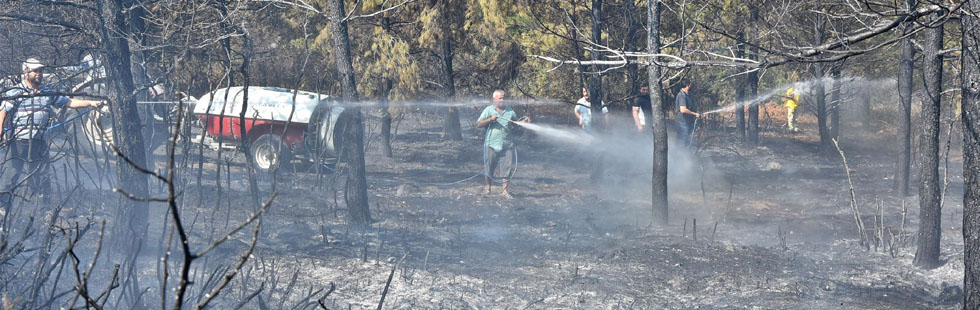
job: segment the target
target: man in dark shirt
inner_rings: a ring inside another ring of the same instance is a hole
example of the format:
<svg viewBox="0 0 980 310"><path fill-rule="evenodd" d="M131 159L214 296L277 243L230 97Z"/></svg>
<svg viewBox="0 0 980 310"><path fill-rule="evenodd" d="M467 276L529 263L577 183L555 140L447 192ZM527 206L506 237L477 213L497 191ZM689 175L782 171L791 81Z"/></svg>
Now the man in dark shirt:
<svg viewBox="0 0 980 310"><path fill-rule="evenodd" d="M651 119L652 115L652 109L648 87L645 86L640 88L640 94L634 98L631 104L634 123L638 132L643 132L647 128L652 127Z"/></svg>
<svg viewBox="0 0 980 310"><path fill-rule="evenodd" d="M687 79L683 79L680 83L680 90L676 96L675 107L675 122L678 136L677 139L685 147L691 145L691 138L693 130L695 130L694 125L696 119L700 118L701 114L697 112L697 107L693 99L689 94L691 86L691 81Z"/></svg>

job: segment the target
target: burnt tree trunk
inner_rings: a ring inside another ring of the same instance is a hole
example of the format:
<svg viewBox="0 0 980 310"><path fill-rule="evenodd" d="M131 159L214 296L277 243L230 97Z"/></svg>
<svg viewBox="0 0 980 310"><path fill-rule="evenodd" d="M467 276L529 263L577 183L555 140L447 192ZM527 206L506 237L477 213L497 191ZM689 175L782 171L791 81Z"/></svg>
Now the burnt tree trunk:
<svg viewBox="0 0 980 310"><path fill-rule="evenodd" d="M736 127L737 138L742 141L745 141L746 137L746 121L744 103L745 98L746 100L745 91L746 86L745 84L747 80L743 75L738 75L736 78L735 97L736 103L735 109ZM745 40L743 31L737 34L738 40L736 47L736 58L745 58L745 45L741 43ZM741 69L734 69L737 71Z"/></svg>
<svg viewBox="0 0 980 310"><path fill-rule="evenodd" d="M245 152L246 172L249 189L249 197L254 208L259 208L262 203L259 198L259 193L258 182L254 165L254 158L252 152L247 151L251 149L251 141L245 126L246 122L249 103L250 71L249 71L253 48L252 42L250 36L244 31L240 31L242 34L243 43L241 55L242 55L242 62L239 68L239 72L242 76L243 84L241 96L242 96L242 107L238 117L239 122L240 142ZM273 178L272 187L272 191L275 191L275 179L276 167L271 173Z"/></svg>
<svg viewBox="0 0 980 310"><path fill-rule="evenodd" d="M831 141L831 136L827 124L827 113L826 92L824 82L825 68L823 63L815 63L810 67L811 75L815 81L812 89L817 111L816 112L817 116L818 132L820 139L821 149L824 151L829 151L834 149L833 145ZM825 39L825 21L819 21L815 23L814 32L814 45L821 45Z"/></svg>
<svg viewBox="0 0 980 310"><path fill-rule="evenodd" d="M604 127L602 111L603 94L602 89L602 76L598 73L603 69L598 65L592 65L591 69L592 73L589 76L589 94L591 103L591 107L593 126L600 129ZM602 0L592 0L591 17L592 24L591 35L591 41L597 44L602 44L601 36L602 34ZM602 60L599 52L591 51L590 56L591 60L596 61Z"/></svg>
<svg viewBox="0 0 980 310"><path fill-rule="evenodd" d="M379 89L380 89L379 96L379 104L382 112L381 123L381 144L383 155L389 158L393 157L391 142L391 137L392 117L389 108L389 103L388 98L391 91L393 82L388 78L381 78Z"/></svg>
<svg viewBox="0 0 980 310"><path fill-rule="evenodd" d="M662 225L666 225L668 218L668 185L667 181L668 169L668 154L666 108L662 97L661 68L655 64L647 67L650 101L652 106L651 113L651 120L653 127L653 161L652 184L652 207L654 219ZM660 33L661 19L661 0L647 0L648 8L648 22L647 53L652 54L659 54L661 49Z"/></svg>
<svg viewBox="0 0 980 310"><path fill-rule="evenodd" d="M759 142L759 104L753 104L748 107L747 124L747 142L751 145L757 145ZM747 74L745 83L746 83L748 93L746 95L750 98L755 98L758 96L759 78L758 71L753 71ZM759 19L759 9L755 6L749 7L751 24L757 23ZM749 59L757 60L759 55L757 47L749 47L748 51L749 55Z"/></svg>
<svg viewBox="0 0 980 310"><path fill-rule="evenodd" d="M443 7L441 11L444 14L443 19L444 26L443 31L443 41L441 42L442 58L442 70L445 98L448 105L444 128L444 138L458 141L462 141L462 134L458 108L453 105L456 93L453 66L454 51L453 46L454 39L451 22L454 19L450 16L450 4L448 0L441 0Z"/></svg>
<svg viewBox="0 0 980 310"><path fill-rule="evenodd" d="M861 104L861 109L862 111L861 116L862 128L866 131L870 131L871 129L872 110L871 101L871 92L869 87L864 89L860 90Z"/></svg>
<svg viewBox="0 0 980 310"><path fill-rule="evenodd" d="M637 44L636 37L638 33L642 28L642 24L636 20L636 4L632 1L626 1L624 4L626 17L628 20L626 39L624 43L624 50L629 51L637 51ZM639 93L640 82L639 77L639 66L633 61L627 63L626 68L628 83L629 83L628 87L629 98L635 98Z"/></svg>
<svg viewBox="0 0 980 310"><path fill-rule="evenodd" d="M592 124L593 128L598 131L605 128L604 116L602 112L603 95L602 88L602 75L598 73L603 69L598 65L593 64L591 68L592 73L589 76L589 96L591 104ZM591 20L592 22L591 37L591 41L597 44L602 44L601 36L602 34L602 0L592 0ZM604 167L603 162L605 156L601 149L599 151L592 166L590 176L593 181L599 180L604 172ZM590 58L594 61L600 60L601 53L594 51L590 51ZM598 186L598 181L594 184Z"/></svg>
<svg viewBox="0 0 980 310"><path fill-rule="evenodd" d="M962 109L961 118L963 127L964 193L963 203L964 275L963 309L980 309L980 259L980 52L977 48L980 44L980 20L977 16L980 11L980 0L970 0L961 8L974 14L960 14L962 42L961 67L961 103Z"/></svg>
<svg viewBox="0 0 980 310"><path fill-rule="evenodd" d="M146 31L145 18L146 12L145 8L142 4L143 0L130 1L132 6L129 9L129 20L133 43L136 48L146 45L146 36L144 35ZM147 58L147 51L137 51L131 55L131 64L134 81L134 85L145 87L149 87L150 76L145 69ZM145 100L148 92L143 91L138 94L138 99Z"/></svg>
<svg viewBox="0 0 980 310"><path fill-rule="evenodd" d="M829 108L830 134L832 139L840 140L840 119L841 97L841 86L840 79L841 75L840 64L835 64L831 72L832 79L833 77Z"/></svg>
<svg viewBox="0 0 980 310"><path fill-rule="evenodd" d="M351 49L343 0L329 0L329 7L331 24L334 40L333 49L342 89L342 97L347 104L342 117L343 128L342 157L346 164L347 173L345 191L345 199L348 209L348 219L352 225L366 225L371 223L371 218L368 201L365 161L364 154L364 138L363 117L359 107L355 104L359 101L352 63Z"/></svg>
<svg viewBox="0 0 980 310"><path fill-rule="evenodd" d="M923 65L924 88L928 100L923 100L922 105L920 126L922 126L918 156L921 167L919 178L919 225L914 265L925 268L934 268L940 265L941 212L940 195L939 158L940 119L943 73L943 56L940 52L943 48L943 23L933 28L925 29L925 35Z"/></svg>
<svg viewBox="0 0 980 310"><path fill-rule="evenodd" d="M751 104L748 108L747 122L748 130L747 140L750 145L757 145L759 142L759 104ZM746 75L746 84L748 92L746 95L750 98L756 98L758 95L758 90L759 82L758 71L752 71ZM756 54L755 48L750 48L750 53ZM751 59L755 59L755 57L750 56Z"/></svg>
<svg viewBox="0 0 980 310"><path fill-rule="evenodd" d="M811 66L811 74L814 78L815 82L812 88L812 95L816 104L816 108L818 131L820 139L821 149L829 151L832 146L831 145L829 129L827 125L827 115L826 92L823 79L824 77L824 71L823 64L816 63Z"/></svg>
<svg viewBox="0 0 980 310"><path fill-rule="evenodd" d="M915 52L912 40L915 38L910 36L902 41L902 54L899 67L898 90L900 102L898 129L896 134L898 151L895 180L895 195L903 200L909 193L909 183L911 148L911 121L910 116L914 64L913 61ZM911 22L907 20L903 34L909 33L915 25ZM908 9L911 10L914 4L914 0L908 0Z"/></svg>
<svg viewBox="0 0 980 310"><path fill-rule="evenodd" d="M135 87L143 90L136 93L137 100L151 100L149 88L153 86L153 79L147 71L148 63L159 62L150 58L153 54L141 47L152 45L148 41L146 21L146 10L143 4L144 0L132 0L129 6L129 19L133 49L138 50L131 55L131 64ZM146 123L141 132L145 147L145 156L148 163L152 165L154 161L153 152L160 144L173 134L168 130L163 130L153 124L155 112L164 117L168 116L165 110L158 110L162 105L143 106L143 110L138 112ZM160 100L162 94L154 94L154 101Z"/></svg>
<svg viewBox="0 0 980 310"><path fill-rule="evenodd" d="M391 142L391 134L392 118L389 103L389 96L393 86L393 81L389 78L382 76L379 87L379 104L382 112L381 123L381 143L383 155L389 158L393 157ZM391 22L389 17L385 16L381 21L383 29L387 32L391 33Z"/></svg>
<svg viewBox="0 0 980 310"><path fill-rule="evenodd" d="M101 25L100 34L104 47L104 61L107 77L106 81L111 101L110 107L114 132L113 138L115 146L119 149L120 155L128 158L133 164L146 169L146 162L140 121L136 105L136 99L133 94L135 89L131 64L131 53L126 34L130 31L123 8L123 0L97 1ZM115 235L128 241L127 246L141 242L146 234L148 215L146 203L134 201L127 198L121 198L121 202L114 218L118 220L114 226ZM116 172L119 186L126 192L137 197L148 197L148 176L139 171L134 167L120 160Z"/></svg>

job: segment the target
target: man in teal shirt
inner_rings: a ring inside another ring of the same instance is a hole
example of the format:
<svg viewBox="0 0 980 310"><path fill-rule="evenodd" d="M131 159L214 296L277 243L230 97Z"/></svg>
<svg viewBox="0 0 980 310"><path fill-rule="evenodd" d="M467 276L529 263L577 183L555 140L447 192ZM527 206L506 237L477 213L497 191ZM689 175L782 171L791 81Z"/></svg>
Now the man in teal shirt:
<svg viewBox="0 0 980 310"><path fill-rule="evenodd" d="M504 103L506 92L498 89L493 92L493 105L486 107L481 114L477 123L478 128L488 128L485 138L484 159L484 170L486 188L484 193L489 194L491 190L492 179L501 158L505 158L506 167L501 167L502 172L500 177L503 184L503 190L502 195L509 198L514 198L508 191L509 181L516 169L516 149L510 133L516 125L512 124L516 116L516 112ZM530 117L526 116L519 122L530 122Z"/></svg>

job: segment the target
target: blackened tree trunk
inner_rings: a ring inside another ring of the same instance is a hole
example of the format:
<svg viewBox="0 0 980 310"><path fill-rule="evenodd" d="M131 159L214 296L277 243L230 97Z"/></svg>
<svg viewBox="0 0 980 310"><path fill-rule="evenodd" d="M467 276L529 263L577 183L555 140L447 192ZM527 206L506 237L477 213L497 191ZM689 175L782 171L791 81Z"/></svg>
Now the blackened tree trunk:
<svg viewBox="0 0 980 310"><path fill-rule="evenodd" d="M597 73L603 70L599 65L593 65L591 68L592 73L589 80L589 92L591 104L591 109L593 122L593 126L600 128L604 127L602 109L603 96L602 87L602 76ZM591 40L596 44L602 44L601 36L602 34L602 0L592 0L591 21L592 19ZM589 54L593 61L600 61L601 53L593 51Z"/></svg>
<svg viewBox="0 0 980 310"><path fill-rule="evenodd" d="M941 212L940 195L939 160L940 114L941 106L943 58L941 51L943 47L943 23L933 28L925 29L925 35L923 65L924 82L927 99L922 102L920 148L918 153L921 165L919 185L919 224L916 253L913 263L917 266L925 268L934 268L940 265Z"/></svg>
<svg viewBox="0 0 980 310"><path fill-rule="evenodd" d="M391 142L391 134L392 118L389 106L389 96L393 86L393 81L387 77L382 77L379 86L379 104L382 112L381 123L381 143L383 155L389 158L393 157ZM391 33L391 22L389 17L386 16L382 18L382 26L385 31Z"/></svg>
<svg viewBox="0 0 980 310"><path fill-rule="evenodd" d="M249 105L250 70L249 71L253 48L252 42L250 37L245 31L241 31L243 40L242 49L242 62L239 68L239 73L242 74L243 85L241 94L242 100L242 107L238 117L239 122L240 142L244 150L250 150L251 143L245 126L246 122L246 117ZM259 193L258 182L254 165L254 160L252 152L245 151L246 172L249 188L249 197L255 209L262 205L258 195ZM275 191L275 180L272 184L272 190ZM231 30L233 34L237 30Z"/></svg>
<svg viewBox="0 0 980 310"><path fill-rule="evenodd" d="M348 220L355 225L370 225L371 219L368 200L364 151L364 138L363 117L357 103L359 101L354 74L350 44L343 0L329 0L329 6L331 23L334 40L333 48L342 89L342 96L347 105L343 114L343 128L342 156L346 164L347 175L345 190L345 201L348 207Z"/></svg>
<svg viewBox="0 0 980 310"><path fill-rule="evenodd" d="M604 69L595 64L590 67L592 72L589 76L589 97L591 105L590 109L592 116L592 126L598 130L603 130L606 125L602 109L603 103L602 80L602 75L598 73ZM601 36L602 34L602 0L592 0L591 21L592 21L591 38L592 42L596 44L602 44ZM598 185L598 181L604 172L604 153L600 149L591 168L590 178ZM601 60L600 52L591 51L590 56L593 61Z"/></svg>
<svg viewBox="0 0 980 310"><path fill-rule="evenodd" d="M624 43L624 50L629 51L637 51L636 37L639 31L642 30L642 24L636 18L636 4L632 1L625 1L625 12L628 19L626 39ZM626 66L628 85L629 98L635 98L639 93L639 66L634 62L629 62Z"/></svg>
<svg viewBox="0 0 980 310"><path fill-rule="evenodd" d="M142 3L144 0L131 0L126 3L132 6L127 8L128 13L128 20L134 47L138 47L144 45L146 29L145 20L146 10ZM146 56L146 52L138 50L135 52L131 53L131 70L135 85L146 87L149 80L148 74L145 70ZM138 96L144 98L148 92L141 92Z"/></svg>
<svg viewBox="0 0 980 310"><path fill-rule="evenodd" d="M827 124L827 115L826 92L823 79L825 75L825 67L823 63L814 63L811 67L811 75L815 81L812 90L812 95L816 103L818 130L822 150L827 151L834 149L831 139ZM825 39L825 21L819 21L815 23L814 32L814 45L821 45Z"/></svg>
<svg viewBox="0 0 980 310"><path fill-rule="evenodd" d="M735 109L736 129L738 139L744 141L746 137L746 125L745 110L744 106L746 82L748 80L742 75L738 75L736 78L735 97L736 103ZM743 32L739 32L737 35L739 42L736 42L736 58L745 58L745 45L741 43L745 40Z"/></svg>
<svg viewBox="0 0 980 310"><path fill-rule="evenodd" d="M832 144L830 140L830 136L829 129L827 125L827 115L826 92L824 84L824 64L816 63L811 66L811 74L815 80L815 82L812 88L812 95L816 104L816 108L818 131L820 139L821 149L826 150L830 150Z"/></svg>
<svg viewBox="0 0 980 310"><path fill-rule="evenodd" d="M759 104L753 104L748 107L747 125L748 135L747 140L750 145L757 145L759 142ZM746 79L747 89L748 91L747 96L750 98L756 98L758 95L758 90L759 82L758 71L752 71L747 74ZM755 48L750 48L750 53L755 54ZM749 57L753 59L756 57Z"/></svg>
<svg viewBox="0 0 980 310"><path fill-rule="evenodd" d="M980 12L980 0L969 0L961 10L973 12L969 14L960 14L962 42L961 67L961 100L962 110L961 117L963 126L964 192L963 205L964 269L964 278L963 309L980 309L980 52L977 48L980 44L980 20L977 16Z"/></svg>
<svg viewBox="0 0 980 310"><path fill-rule="evenodd" d="M392 117L390 112L388 99L393 83L391 79L387 78L381 78L379 89L380 89L379 96L379 104L382 112L381 123L381 143L383 155L389 158L393 157L391 142L391 135Z"/></svg>
<svg viewBox="0 0 980 310"><path fill-rule="evenodd" d="M128 9L129 13L129 22L134 46L138 47L144 45L146 28L145 21L146 10L142 4L143 0L130 1L132 6ZM145 51L137 51L131 55L132 59L131 63L133 76L135 85L146 87L150 78L144 67L147 59ZM146 98L147 92L140 92L139 97Z"/></svg>
<svg viewBox="0 0 980 310"><path fill-rule="evenodd" d="M152 53L147 51L141 47L151 45L146 35L147 29L145 18L146 14L146 9L143 4L144 0L131 0L128 5L129 19L132 34L130 43L136 51L132 55L131 65L135 87L142 89L149 89L152 78L146 68L151 60ZM146 123L145 128L141 132L145 147L145 156L148 163L153 164L153 152L160 143L170 137L172 133L168 130L158 130L159 126L153 126L154 115L167 116L164 105L143 106L143 110L138 112ZM150 100L150 90L137 91L136 100ZM154 94L154 101L162 99L161 94Z"/></svg>
<svg viewBox="0 0 980 310"><path fill-rule="evenodd" d="M871 129L872 110L871 101L871 93L870 88L865 88L860 90L861 104L861 116L862 128L866 131L870 131Z"/></svg>
<svg viewBox="0 0 980 310"><path fill-rule="evenodd" d="M840 80L841 76L840 64L835 64L831 72L831 75L833 79L831 94L830 96L831 100L829 108L830 130L830 134L832 139L840 140L840 113L839 113L841 106L841 84Z"/></svg>
<svg viewBox="0 0 980 310"><path fill-rule="evenodd" d="M759 142L759 104L753 104L748 107L747 124L747 142L751 145L757 145ZM747 74L746 79L746 84L748 93L746 95L750 98L755 98L758 96L759 78L758 71L752 71ZM757 24L759 20L759 9L755 6L750 6L750 19L752 24ZM750 47L748 51L750 59L758 60L758 47Z"/></svg>
<svg viewBox="0 0 980 310"><path fill-rule="evenodd" d="M655 64L647 66L649 91L652 106L651 113L651 121L653 125L653 161L652 184L652 207L654 219L662 225L666 225L668 218L668 186L667 182L668 168L668 154L666 108L662 97L661 68ZM652 54L659 54L661 49L660 33L661 19L661 0L647 0L648 8L648 24L647 53Z"/></svg>
<svg viewBox="0 0 980 310"><path fill-rule="evenodd" d="M897 141L898 153L896 166L895 185L895 195L900 198L904 199L909 193L908 187L909 183L911 149L910 114L913 84L914 54L913 37L910 36L902 41L902 54L899 67L898 90L900 102L899 103L899 119L897 131ZM907 20L903 34L909 33L915 25L911 22ZM914 0L908 0L908 7L910 11L914 4Z"/></svg>
<svg viewBox="0 0 980 310"><path fill-rule="evenodd" d="M448 106L444 127L444 137L451 140L462 141L461 123L460 125L458 108L453 105L455 98L455 84L453 65L454 52L453 45L454 42L453 31L450 21L455 20L451 16L450 4L448 0L441 0L443 7L441 11L444 15L443 22L446 26L443 29L443 41L441 42L442 58L442 69L445 97Z"/></svg>
<svg viewBox="0 0 980 310"><path fill-rule="evenodd" d="M113 115L114 143L121 155L127 157L134 165L127 164L123 160L118 161L117 177L119 186L126 192L137 197L148 197L148 176L137 170L133 165L145 168L146 164L144 145L141 134L141 126L133 93L135 88L131 66L131 53L126 37L130 30L123 8L123 0L105 0L97 2L101 24L100 33L104 46L104 61L107 77L106 81L111 101L110 109ZM126 236L127 241L137 244L142 241L146 234L148 215L146 204L122 198L121 202L115 216L116 222L113 229L117 236Z"/></svg>

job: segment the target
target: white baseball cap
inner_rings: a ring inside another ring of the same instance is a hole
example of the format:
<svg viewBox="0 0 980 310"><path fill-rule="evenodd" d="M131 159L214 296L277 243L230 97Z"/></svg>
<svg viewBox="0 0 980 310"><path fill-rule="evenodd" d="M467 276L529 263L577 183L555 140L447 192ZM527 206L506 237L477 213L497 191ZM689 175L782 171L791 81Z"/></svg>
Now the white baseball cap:
<svg viewBox="0 0 980 310"><path fill-rule="evenodd" d="M22 65L22 70L25 71L34 70L45 67L45 65L35 58L29 58L23 62Z"/></svg>

